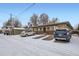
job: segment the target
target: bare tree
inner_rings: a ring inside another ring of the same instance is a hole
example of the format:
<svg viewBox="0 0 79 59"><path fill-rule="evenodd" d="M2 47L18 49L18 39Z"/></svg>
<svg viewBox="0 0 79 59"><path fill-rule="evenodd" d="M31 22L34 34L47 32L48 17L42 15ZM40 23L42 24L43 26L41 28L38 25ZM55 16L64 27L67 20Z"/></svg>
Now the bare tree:
<svg viewBox="0 0 79 59"><path fill-rule="evenodd" d="M52 18L52 23L57 23L58 22L58 18Z"/></svg>
<svg viewBox="0 0 79 59"><path fill-rule="evenodd" d="M39 18L40 18L40 23L44 25L46 25L48 22L48 15L44 13L42 14L41 14Z"/></svg>
<svg viewBox="0 0 79 59"><path fill-rule="evenodd" d="M79 30L79 24L77 24L76 29L77 30Z"/></svg>
<svg viewBox="0 0 79 59"><path fill-rule="evenodd" d="M32 27L32 25L29 21L28 23L28 27Z"/></svg>
<svg viewBox="0 0 79 59"><path fill-rule="evenodd" d="M9 26L11 26L11 20L9 18L9 20L3 23L3 28Z"/></svg>
<svg viewBox="0 0 79 59"><path fill-rule="evenodd" d="M16 27L21 27L21 23L18 19L14 18L10 19L3 24L3 27L9 26Z"/></svg>
<svg viewBox="0 0 79 59"><path fill-rule="evenodd" d="M79 31L79 25L78 23L78 28L77 28Z"/></svg>
<svg viewBox="0 0 79 59"><path fill-rule="evenodd" d="M37 24L38 16L36 14L32 14L34 15L30 18L32 25L33 26L37 26Z"/></svg>
<svg viewBox="0 0 79 59"><path fill-rule="evenodd" d="M21 27L22 25L20 21L19 20L15 20L14 23L14 27Z"/></svg>

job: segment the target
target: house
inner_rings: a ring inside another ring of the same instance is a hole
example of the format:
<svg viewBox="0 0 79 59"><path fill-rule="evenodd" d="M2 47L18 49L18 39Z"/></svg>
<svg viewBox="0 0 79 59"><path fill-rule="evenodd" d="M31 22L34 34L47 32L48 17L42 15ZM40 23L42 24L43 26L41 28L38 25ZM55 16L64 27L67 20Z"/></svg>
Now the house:
<svg viewBox="0 0 79 59"><path fill-rule="evenodd" d="M21 28L9 26L7 26L3 28L2 32L5 33L6 32L10 35L17 35L21 33L23 31L25 31L25 28Z"/></svg>
<svg viewBox="0 0 79 59"><path fill-rule="evenodd" d="M44 25L35 26L31 27L32 31L38 33L42 33L53 34L53 33L56 29L60 29L65 28L69 30L72 30L73 28L69 22L67 21L65 22L56 23Z"/></svg>
<svg viewBox="0 0 79 59"><path fill-rule="evenodd" d="M16 27L12 29L11 34L12 35L16 35L21 34L22 31L25 31L25 28L16 28Z"/></svg>

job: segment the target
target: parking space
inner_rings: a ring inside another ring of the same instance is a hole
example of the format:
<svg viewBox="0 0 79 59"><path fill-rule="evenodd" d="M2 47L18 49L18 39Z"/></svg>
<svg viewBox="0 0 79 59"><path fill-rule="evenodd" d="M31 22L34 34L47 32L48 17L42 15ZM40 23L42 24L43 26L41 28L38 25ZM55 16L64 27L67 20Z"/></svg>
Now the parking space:
<svg viewBox="0 0 79 59"><path fill-rule="evenodd" d="M77 36L72 36L71 41L67 43L58 41L59 42L55 42L53 38L51 39L53 40L48 41L44 39L48 39L50 36L47 35L47 36L39 38L36 39L38 40L34 39L34 37L39 36L41 35L37 35L25 37L21 37L18 35L7 35L9 36L1 34L0 35L0 55L3 55L1 56L5 55L6 57L7 55L11 56L9 55L14 56L21 56L19 55L24 56L35 56L33 55L38 56L44 56L42 55L47 56L55 56L53 55L58 56L59 54L59 56L63 55L61 56L75 56L73 55L78 56L79 56L79 52L78 54L79 48L79 37Z"/></svg>

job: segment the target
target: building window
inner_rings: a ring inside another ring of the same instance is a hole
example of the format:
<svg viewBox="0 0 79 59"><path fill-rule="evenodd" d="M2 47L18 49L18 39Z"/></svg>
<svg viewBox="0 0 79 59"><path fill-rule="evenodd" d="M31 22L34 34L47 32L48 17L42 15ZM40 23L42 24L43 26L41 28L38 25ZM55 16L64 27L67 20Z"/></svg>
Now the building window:
<svg viewBox="0 0 79 59"><path fill-rule="evenodd" d="M54 30L54 26L50 26L50 30Z"/></svg>
<svg viewBox="0 0 79 59"><path fill-rule="evenodd" d="M37 28L34 28L34 31L37 31Z"/></svg>
<svg viewBox="0 0 79 59"><path fill-rule="evenodd" d="M40 29L41 31L41 28Z"/></svg>
<svg viewBox="0 0 79 59"><path fill-rule="evenodd" d="M46 28L49 30L49 27Z"/></svg>

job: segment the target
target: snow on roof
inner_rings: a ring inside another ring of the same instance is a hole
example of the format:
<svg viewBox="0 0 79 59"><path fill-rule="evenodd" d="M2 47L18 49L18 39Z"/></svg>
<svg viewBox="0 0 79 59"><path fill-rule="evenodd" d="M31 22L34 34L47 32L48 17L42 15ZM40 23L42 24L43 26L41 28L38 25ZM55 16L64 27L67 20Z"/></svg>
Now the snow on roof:
<svg viewBox="0 0 79 59"><path fill-rule="evenodd" d="M18 29L25 30L25 28L12 28L14 29Z"/></svg>

